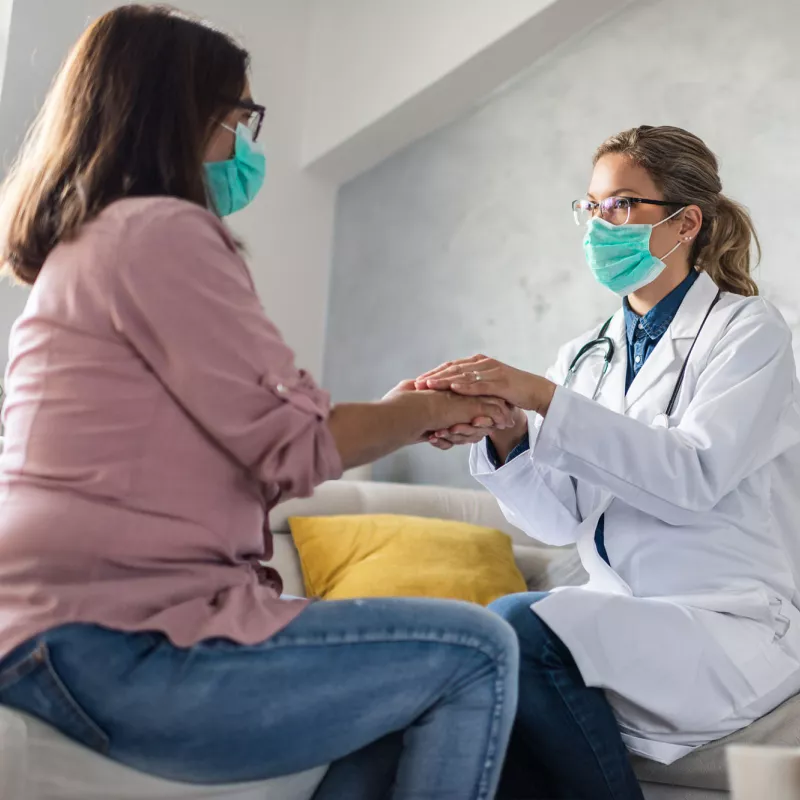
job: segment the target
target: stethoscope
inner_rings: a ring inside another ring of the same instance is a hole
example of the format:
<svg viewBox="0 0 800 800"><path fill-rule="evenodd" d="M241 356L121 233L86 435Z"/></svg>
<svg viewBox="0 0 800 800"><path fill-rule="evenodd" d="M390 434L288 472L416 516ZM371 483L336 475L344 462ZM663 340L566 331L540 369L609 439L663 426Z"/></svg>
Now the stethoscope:
<svg viewBox="0 0 800 800"><path fill-rule="evenodd" d="M563 384L565 388L569 386L585 356L598 347L604 347L604 360L602 369L598 377L591 399L595 401L603 380L609 369L615 353L615 342L606 334L613 319L613 315L602 326L597 337L585 343L579 350L570 364ZM656 416L653 422L655 427L669 428L669 419L673 411L680 391L691 354L702 331L712 311L722 296L719 289L700 325L684 360L669 401L664 412Z"/></svg>

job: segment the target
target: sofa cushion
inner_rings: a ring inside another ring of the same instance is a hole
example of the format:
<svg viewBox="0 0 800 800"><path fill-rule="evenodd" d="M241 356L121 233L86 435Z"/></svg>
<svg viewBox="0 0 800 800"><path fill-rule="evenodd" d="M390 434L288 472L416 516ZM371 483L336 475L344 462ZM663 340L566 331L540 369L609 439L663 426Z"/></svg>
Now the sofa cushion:
<svg viewBox="0 0 800 800"><path fill-rule="evenodd" d="M496 500L486 491L372 482L332 481L317 487L312 498L290 500L276 507L270 515L270 523L275 542L275 554L270 564L284 577L284 593L300 596L303 592L296 551L290 539L289 516L321 516L363 514L399 514L461 521L502 531L511 537L515 559L529 589L537 592L546 583L551 561L567 550L540 545L505 520Z"/></svg>
<svg viewBox="0 0 800 800"><path fill-rule="evenodd" d="M485 605L504 595L526 591L526 585L515 563L509 537L502 532L468 523L403 515L378 514L374 515L344 515L328 517L298 517L290 519L293 536L299 552L306 589L309 595L329 600L371 597L431 597L464 600Z"/></svg>
<svg viewBox="0 0 800 800"><path fill-rule="evenodd" d="M723 790L729 789L725 761L725 748L732 744L764 745L796 747L800 746L800 694L786 701L766 716L746 727L724 738L703 746L669 766L638 757L634 758L635 771L640 780L655 783Z"/></svg>

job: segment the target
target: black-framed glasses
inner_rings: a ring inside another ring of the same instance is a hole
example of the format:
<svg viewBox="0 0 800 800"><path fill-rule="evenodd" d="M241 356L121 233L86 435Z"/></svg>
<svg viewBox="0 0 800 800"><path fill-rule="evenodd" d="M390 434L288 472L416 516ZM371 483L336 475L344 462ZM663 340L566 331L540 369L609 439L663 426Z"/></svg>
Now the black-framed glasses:
<svg viewBox="0 0 800 800"><path fill-rule="evenodd" d="M248 117L245 123L251 132L253 137L253 142L257 140L262 129L266 111L265 106L246 100L240 99L235 102L235 106L245 111L249 112Z"/></svg>
<svg viewBox="0 0 800 800"><path fill-rule="evenodd" d="M583 198L573 201L572 206L574 218L577 225L583 225L593 218L599 216L614 225L624 225L629 221L631 209L635 204L645 204L666 207L679 207L687 204L681 202L656 200L641 198L617 196L612 196L598 202Z"/></svg>

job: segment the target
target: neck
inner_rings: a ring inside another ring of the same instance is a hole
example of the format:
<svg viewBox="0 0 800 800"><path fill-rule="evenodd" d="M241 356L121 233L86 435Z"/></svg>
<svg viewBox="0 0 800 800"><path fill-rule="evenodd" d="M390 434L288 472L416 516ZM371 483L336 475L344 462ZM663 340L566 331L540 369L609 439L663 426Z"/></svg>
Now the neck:
<svg viewBox="0 0 800 800"><path fill-rule="evenodd" d="M628 295L627 299L631 308L637 315L642 316L648 312L659 302L682 283L689 273L690 267L687 261L678 261L675 263L667 266L655 280L635 292Z"/></svg>

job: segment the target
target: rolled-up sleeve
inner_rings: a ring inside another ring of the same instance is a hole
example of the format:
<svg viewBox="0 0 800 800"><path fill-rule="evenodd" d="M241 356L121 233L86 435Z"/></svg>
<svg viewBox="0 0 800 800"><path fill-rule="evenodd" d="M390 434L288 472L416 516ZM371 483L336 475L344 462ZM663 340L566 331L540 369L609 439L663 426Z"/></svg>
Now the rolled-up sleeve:
<svg viewBox="0 0 800 800"><path fill-rule="evenodd" d="M281 497L309 496L318 483L341 476L342 463L327 423L330 407L329 395L317 387L310 375L295 368L294 355L264 313L248 269L223 225L208 211L177 200L163 214L142 216L128 223L111 286L112 324L162 383L171 396L218 445L266 486L277 487Z"/></svg>

